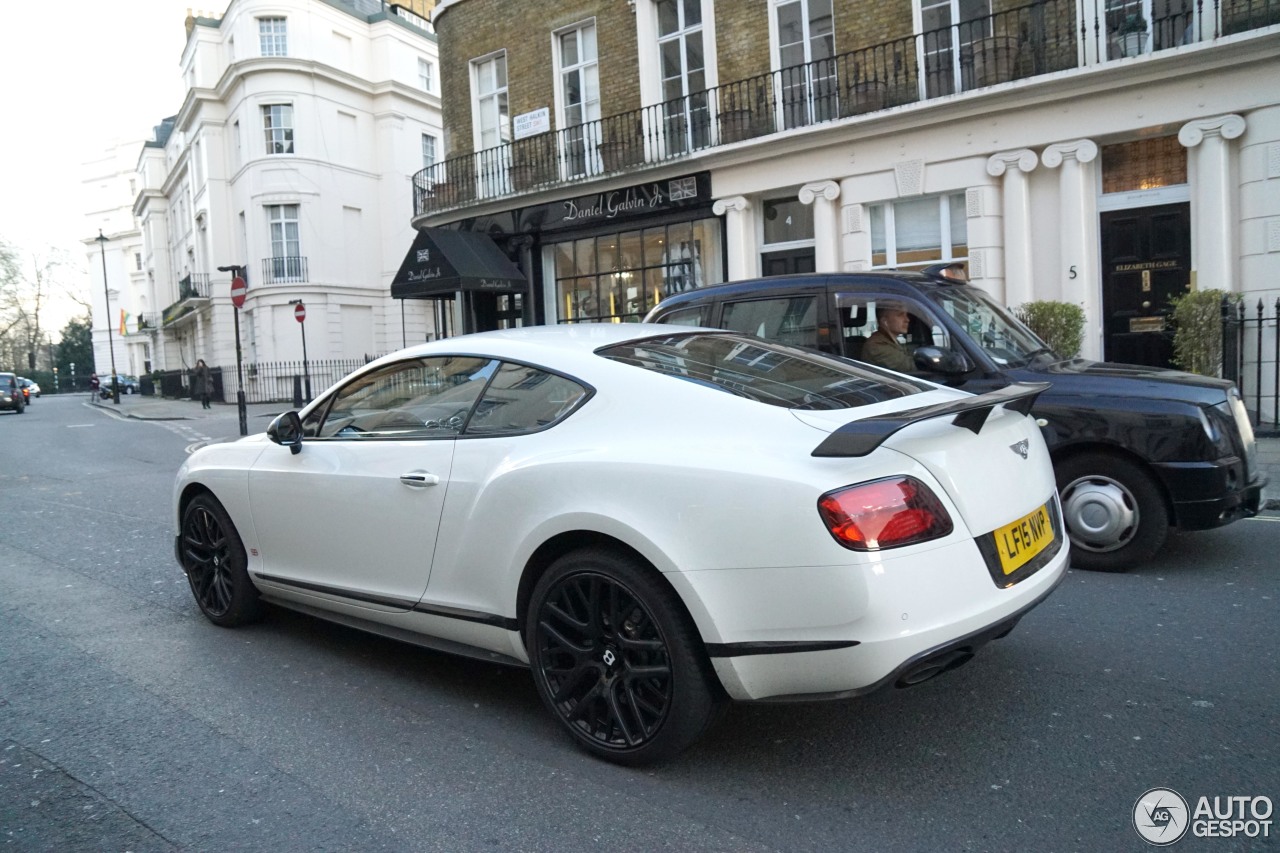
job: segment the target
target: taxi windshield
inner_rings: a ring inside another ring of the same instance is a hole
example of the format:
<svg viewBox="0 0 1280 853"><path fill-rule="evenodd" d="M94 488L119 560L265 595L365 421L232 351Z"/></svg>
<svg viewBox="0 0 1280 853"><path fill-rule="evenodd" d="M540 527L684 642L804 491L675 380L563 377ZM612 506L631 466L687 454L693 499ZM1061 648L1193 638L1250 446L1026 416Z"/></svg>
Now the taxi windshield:
<svg viewBox="0 0 1280 853"><path fill-rule="evenodd" d="M1021 367L1038 360L1058 360L1057 355L1033 332L984 292L972 286L954 286L936 289L930 294L933 301L954 320L995 363L1002 367Z"/></svg>

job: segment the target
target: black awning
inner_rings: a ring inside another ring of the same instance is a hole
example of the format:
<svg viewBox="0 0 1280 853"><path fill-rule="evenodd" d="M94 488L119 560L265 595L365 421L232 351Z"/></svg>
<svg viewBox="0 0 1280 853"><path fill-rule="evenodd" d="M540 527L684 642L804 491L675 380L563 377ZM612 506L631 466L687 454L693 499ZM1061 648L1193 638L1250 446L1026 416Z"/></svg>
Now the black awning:
<svg viewBox="0 0 1280 853"><path fill-rule="evenodd" d="M520 292L528 288L526 277L499 249L490 237L482 233L438 228L427 228L420 230L392 282L391 296L398 299L449 298L459 291Z"/></svg>

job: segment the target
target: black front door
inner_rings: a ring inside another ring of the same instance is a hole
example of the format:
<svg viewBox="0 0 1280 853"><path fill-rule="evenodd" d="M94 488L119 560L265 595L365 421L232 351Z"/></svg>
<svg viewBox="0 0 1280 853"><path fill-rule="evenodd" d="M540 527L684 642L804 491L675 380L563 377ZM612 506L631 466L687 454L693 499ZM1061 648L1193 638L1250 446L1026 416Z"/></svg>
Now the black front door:
<svg viewBox="0 0 1280 853"><path fill-rule="evenodd" d="M1180 203L1133 210L1108 212L1100 215L1103 274L1104 360L1169 368L1173 354L1170 298L1184 294L1190 280L1191 259L1189 203Z"/></svg>
<svg viewBox="0 0 1280 853"><path fill-rule="evenodd" d="M811 248L768 252L761 254L763 276L780 276L815 272L815 250Z"/></svg>

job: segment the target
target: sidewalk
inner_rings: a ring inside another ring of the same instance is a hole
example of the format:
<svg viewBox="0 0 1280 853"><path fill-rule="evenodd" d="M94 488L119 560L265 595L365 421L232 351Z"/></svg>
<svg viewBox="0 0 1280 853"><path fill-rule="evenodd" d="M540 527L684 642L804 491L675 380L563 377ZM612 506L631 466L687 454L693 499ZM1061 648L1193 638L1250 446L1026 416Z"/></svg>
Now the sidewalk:
<svg viewBox="0 0 1280 853"><path fill-rule="evenodd" d="M205 411L197 400L164 398L155 396L120 395L119 414L132 418L147 420L181 420L220 417L237 417L236 404L213 403L211 409ZM1280 510L1280 437L1269 436L1257 438L1259 462L1269 482L1263 493L1263 508ZM246 404L249 433L263 432L272 417L292 408L290 402ZM116 408L109 399L95 401L95 405Z"/></svg>
<svg viewBox="0 0 1280 853"><path fill-rule="evenodd" d="M142 420L196 420L238 416L237 406L233 403L229 404L213 402L209 410L203 409L199 401L190 399L176 399L135 394L121 394L118 406L109 398L93 400L91 404L105 408L115 410L122 416ZM249 428L251 433L264 431L271 418L292 408L292 404L285 402L247 404L246 409Z"/></svg>

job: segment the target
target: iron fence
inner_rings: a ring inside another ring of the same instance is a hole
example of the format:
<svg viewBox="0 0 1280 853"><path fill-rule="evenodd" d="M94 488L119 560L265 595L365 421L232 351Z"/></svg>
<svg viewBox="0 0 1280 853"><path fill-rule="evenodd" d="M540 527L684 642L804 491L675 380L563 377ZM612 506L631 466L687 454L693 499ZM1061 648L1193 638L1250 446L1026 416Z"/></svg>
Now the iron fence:
<svg viewBox="0 0 1280 853"><path fill-rule="evenodd" d="M247 403L293 402L297 400L308 401L311 395L319 393L376 357L367 355L359 358L324 360L267 362L254 362L243 365L244 390ZM193 374L190 369L154 372L150 378L157 392L164 397L182 398L191 396ZM237 393L237 375L235 365L211 367L211 400L228 403L235 402Z"/></svg>
<svg viewBox="0 0 1280 853"><path fill-rule="evenodd" d="M1274 301L1271 316L1266 316L1264 301L1260 298L1253 309L1247 309L1243 302L1232 302L1224 297L1222 304L1223 377L1236 383L1259 434L1272 435L1280 434L1280 311L1280 297Z"/></svg>

